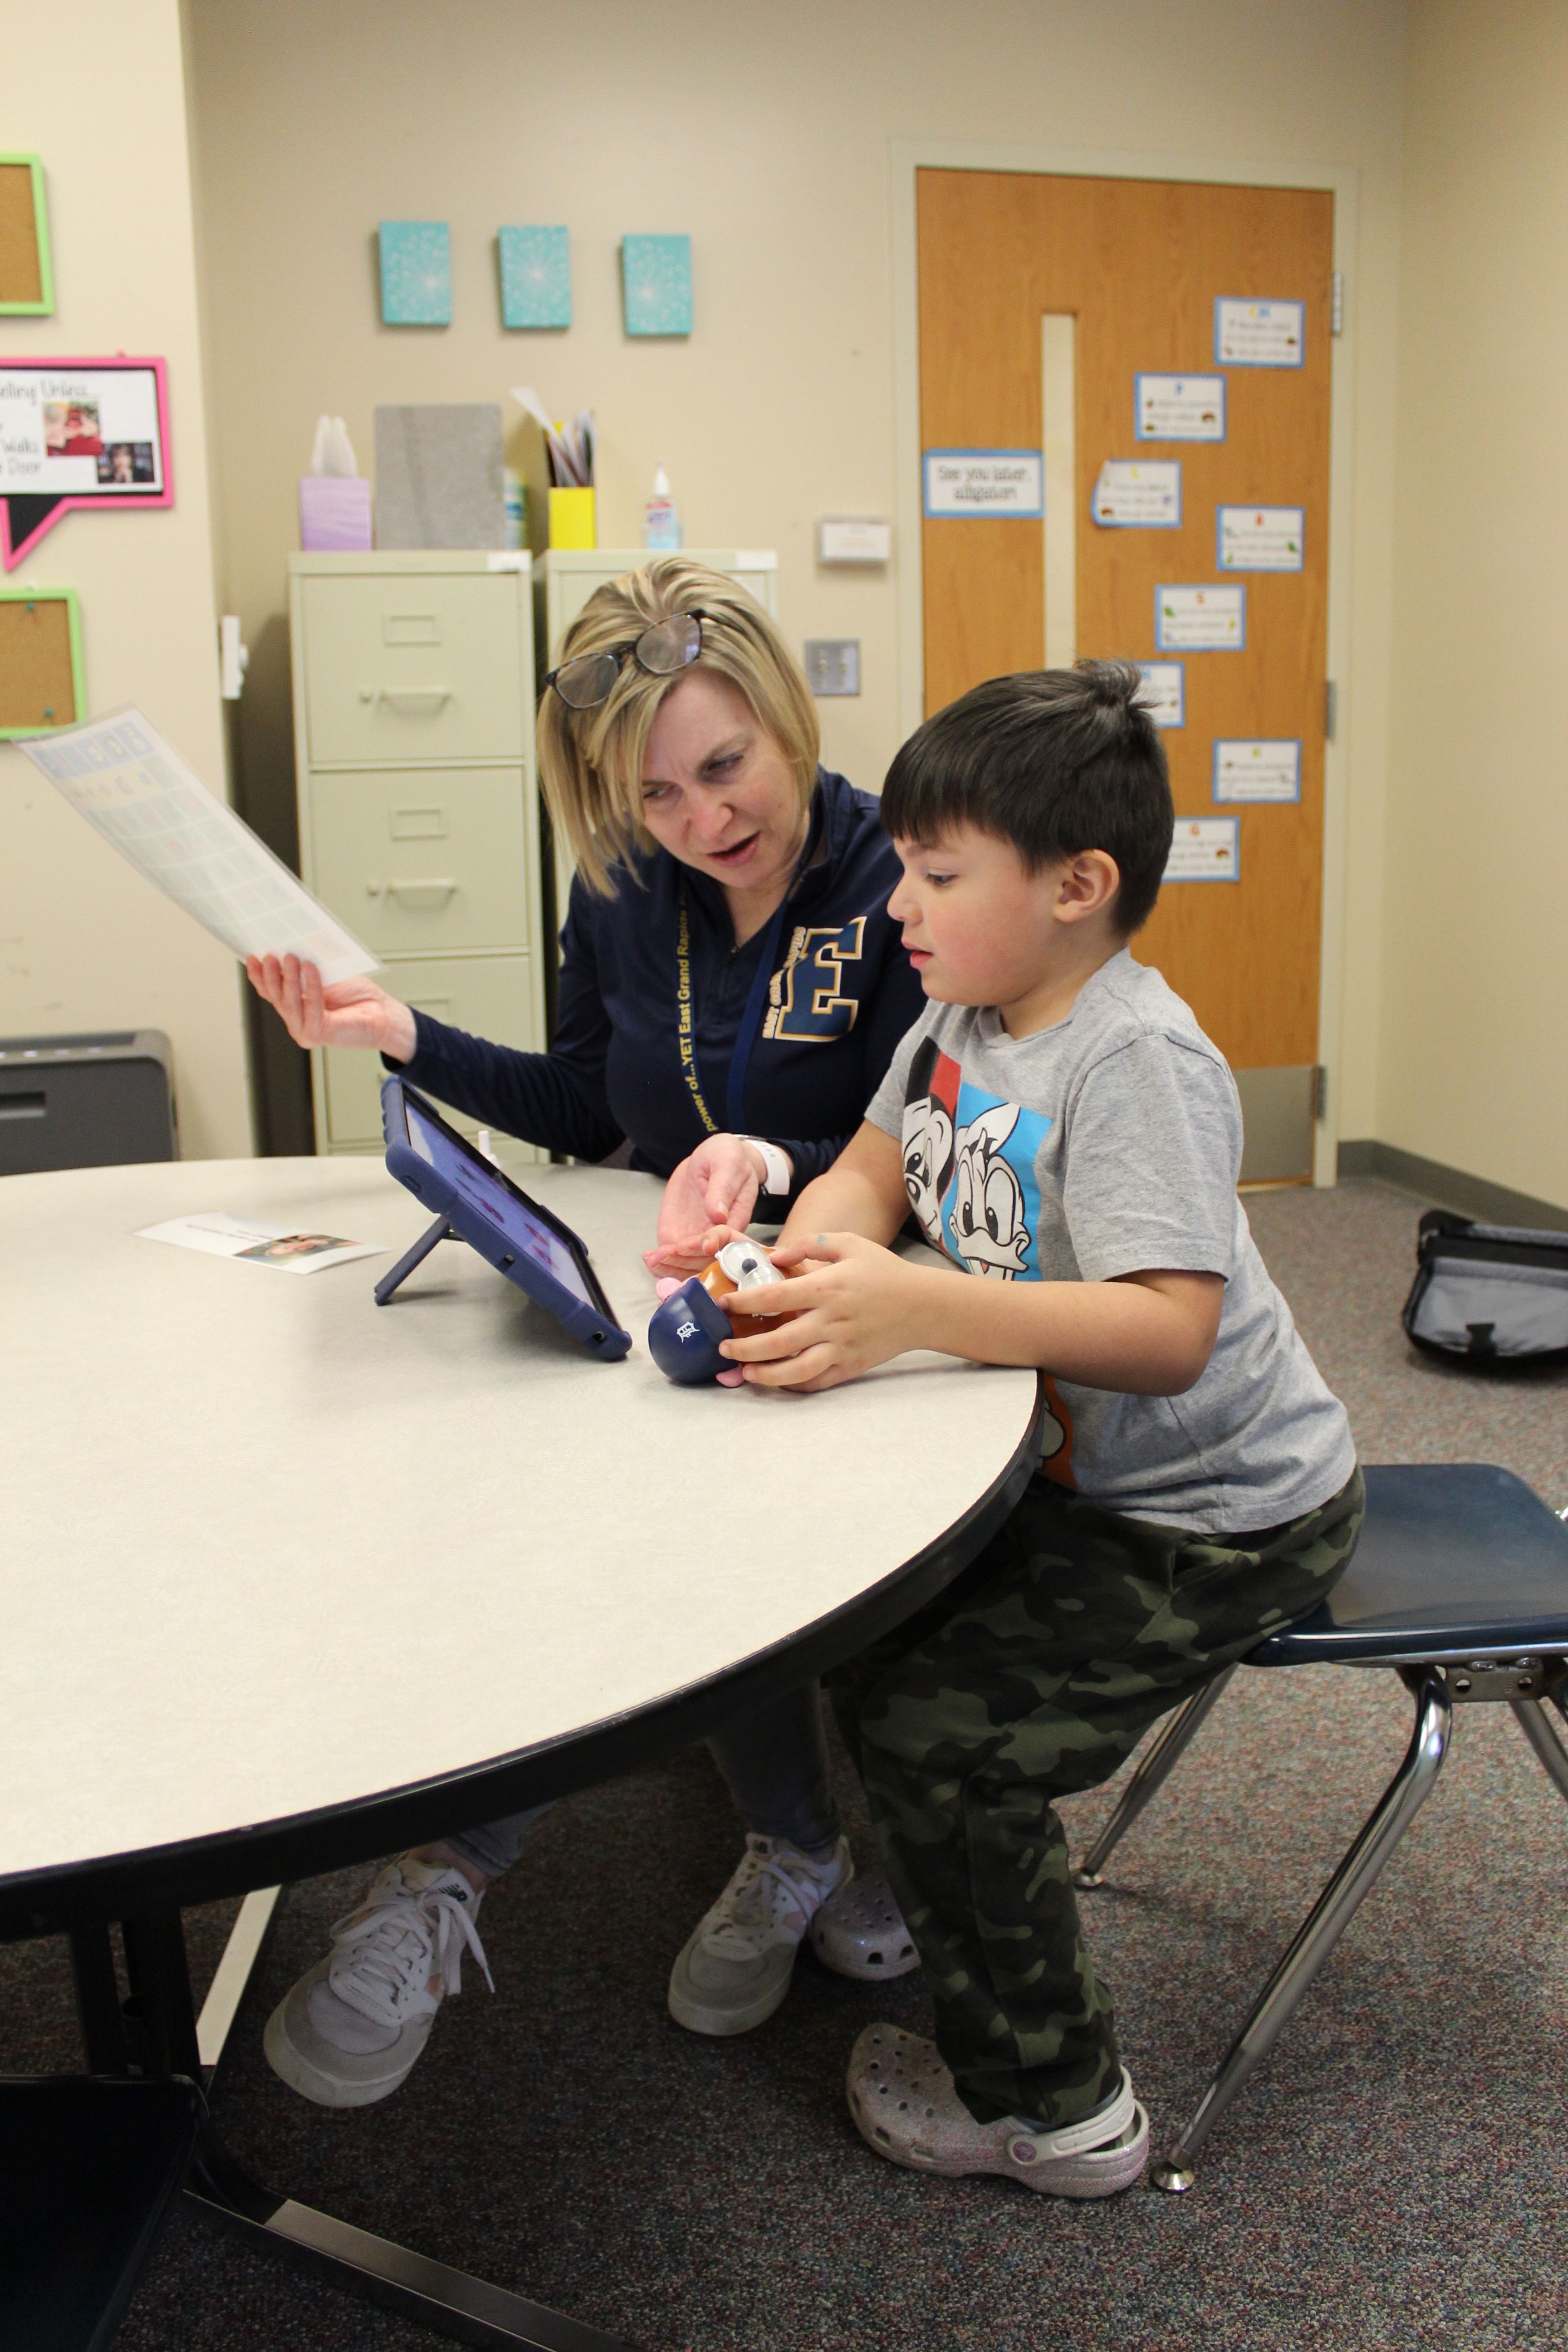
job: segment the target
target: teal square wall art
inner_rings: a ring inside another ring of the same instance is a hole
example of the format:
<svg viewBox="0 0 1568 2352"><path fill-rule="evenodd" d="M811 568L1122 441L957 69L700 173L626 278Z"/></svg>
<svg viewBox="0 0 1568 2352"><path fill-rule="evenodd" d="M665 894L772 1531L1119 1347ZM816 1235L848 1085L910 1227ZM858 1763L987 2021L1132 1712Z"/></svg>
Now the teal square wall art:
<svg viewBox="0 0 1568 2352"><path fill-rule="evenodd" d="M452 295L449 229L446 222L382 221L378 226L383 322L390 326L443 326L451 324Z"/></svg>
<svg viewBox="0 0 1568 2352"><path fill-rule="evenodd" d="M686 336L692 332L692 286L690 237L684 235L627 235L622 241L622 257L625 329L629 336Z"/></svg>
<svg viewBox="0 0 1568 2352"><path fill-rule="evenodd" d="M498 230L503 325L509 330L563 329L572 324L572 308L568 229L563 226L502 226Z"/></svg>

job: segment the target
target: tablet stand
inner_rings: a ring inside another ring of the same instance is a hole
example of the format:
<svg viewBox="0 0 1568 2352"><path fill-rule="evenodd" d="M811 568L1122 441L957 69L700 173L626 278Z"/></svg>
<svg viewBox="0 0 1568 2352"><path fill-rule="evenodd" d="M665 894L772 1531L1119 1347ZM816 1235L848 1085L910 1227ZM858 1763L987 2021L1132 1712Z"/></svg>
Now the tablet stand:
<svg viewBox="0 0 1568 2352"><path fill-rule="evenodd" d="M386 1305L402 1283L423 1261L439 1242L447 1238L459 1238L449 1225L444 1214L437 1218L426 1231L375 1286L374 1296L377 1306Z"/></svg>

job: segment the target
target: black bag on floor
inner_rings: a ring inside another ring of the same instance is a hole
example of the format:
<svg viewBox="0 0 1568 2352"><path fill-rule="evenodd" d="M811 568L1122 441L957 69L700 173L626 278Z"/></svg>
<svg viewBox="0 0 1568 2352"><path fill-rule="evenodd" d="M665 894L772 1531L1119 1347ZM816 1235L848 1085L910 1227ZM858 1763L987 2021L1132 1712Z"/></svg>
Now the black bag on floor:
<svg viewBox="0 0 1568 2352"><path fill-rule="evenodd" d="M1417 1273L1404 1310L1403 1324L1412 1341L1431 1353L1462 1359L1480 1369L1506 1362L1568 1362L1568 1233L1485 1225L1435 1209L1423 1214L1418 1230Z"/></svg>

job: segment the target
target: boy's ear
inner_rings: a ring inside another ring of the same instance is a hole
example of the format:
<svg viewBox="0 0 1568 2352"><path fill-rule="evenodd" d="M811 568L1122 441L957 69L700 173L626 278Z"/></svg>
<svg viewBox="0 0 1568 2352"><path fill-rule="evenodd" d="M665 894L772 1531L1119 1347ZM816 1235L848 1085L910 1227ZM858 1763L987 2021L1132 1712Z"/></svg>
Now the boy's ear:
<svg viewBox="0 0 1568 2352"><path fill-rule="evenodd" d="M1058 872L1058 884L1053 910L1057 920L1076 923L1106 909L1120 890L1121 877L1118 864L1109 853L1100 849L1089 849L1064 860Z"/></svg>

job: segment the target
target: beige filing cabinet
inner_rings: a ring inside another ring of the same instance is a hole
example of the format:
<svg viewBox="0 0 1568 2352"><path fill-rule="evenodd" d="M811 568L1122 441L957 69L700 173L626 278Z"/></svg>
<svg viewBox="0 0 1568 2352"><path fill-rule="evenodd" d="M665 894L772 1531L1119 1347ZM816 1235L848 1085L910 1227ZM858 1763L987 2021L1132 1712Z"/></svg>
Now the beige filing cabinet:
<svg viewBox="0 0 1568 2352"><path fill-rule="evenodd" d="M300 554L289 560L300 866L305 883L382 961L381 984L412 1005L499 1043L536 1050L545 1045L542 954L552 951L541 920L539 823L535 769L532 580L528 553L386 551L361 554ZM364 1152L381 1149L380 1056L363 1051L315 1051L310 1057L318 1151ZM506 1145L506 1159L537 1160L531 1147ZM471 1134L478 1123L453 1113L454 1123Z"/></svg>
<svg viewBox="0 0 1568 2352"><path fill-rule="evenodd" d="M666 551L597 548L593 550L548 550L537 559L533 572L539 674L544 676L555 661L563 633L599 586L650 562ZM752 593L773 619L777 619L777 554L773 550L682 549L679 552L715 572L731 576ZM564 842L556 842L555 899L557 927L564 921L574 864Z"/></svg>

